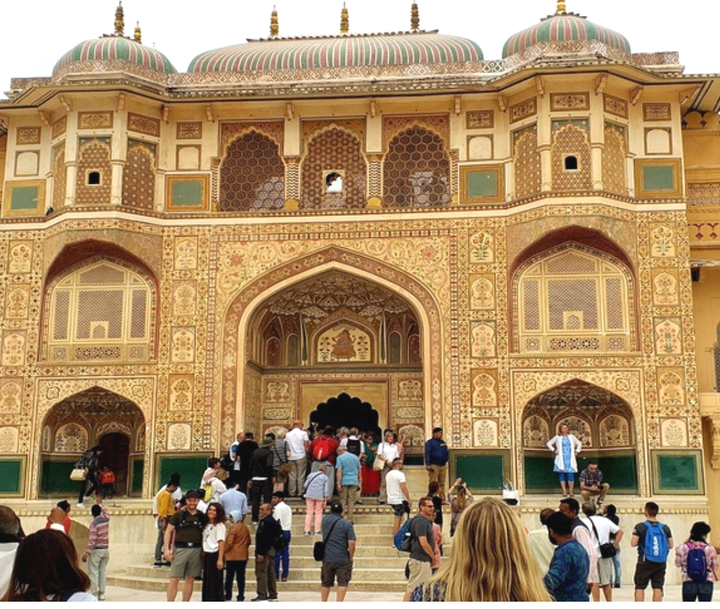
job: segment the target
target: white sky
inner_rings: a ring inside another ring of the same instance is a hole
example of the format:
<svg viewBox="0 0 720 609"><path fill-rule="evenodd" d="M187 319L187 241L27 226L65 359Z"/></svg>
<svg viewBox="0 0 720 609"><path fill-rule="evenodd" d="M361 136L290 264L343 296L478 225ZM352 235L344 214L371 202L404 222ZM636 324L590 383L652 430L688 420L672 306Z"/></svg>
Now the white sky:
<svg viewBox="0 0 720 609"><path fill-rule="evenodd" d="M144 45L154 46L166 55L179 72L185 71L193 57L204 51L243 42L248 38L268 37L271 8L276 4L279 15L281 36L333 35L339 32L341 0L124 0L126 35L131 36L138 19L142 28ZM11 77L50 76L55 62L67 51L78 43L113 31L116 0L71 0L64 2L45 0L3 0L0 10L0 92L8 90ZM720 0L697 0L689 3L652 0L567 0L567 10L587 16L590 21L618 31L630 41L633 52L678 51L688 74L720 73L720 54L717 43ZM555 12L556 0L419 0L421 28L472 39L480 45L486 59L500 59L504 41L513 34L538 22L540 18ZM346 0L350 16L351 34L409 30L411 0Z"/></svg>

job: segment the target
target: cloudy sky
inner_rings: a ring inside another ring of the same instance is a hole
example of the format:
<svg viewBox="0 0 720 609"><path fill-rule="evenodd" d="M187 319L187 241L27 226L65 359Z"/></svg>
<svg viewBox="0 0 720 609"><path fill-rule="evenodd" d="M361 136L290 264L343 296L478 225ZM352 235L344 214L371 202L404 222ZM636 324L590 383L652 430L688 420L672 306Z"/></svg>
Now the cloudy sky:
<svg viewBox="0 0 720 609"><path fill-rule="evenodd" d="M179 71L185 71L194 56L204 51L243 42L248 38L267 37L273 4L278 6L281 36L325 35L338 33L342 0L124 0L126 33L131 36L136 22L140 21L144 43L163 52ZM117 0L71 0L64 2L45 0L3 1L0 16L3 26L0 38L0 91L7 91L12 77L49 76L56 61L77 43L112 31ZM687 73L720 73L720 55L716 44L720 7L719 0L700 0L672 3L647 0L567 0L567 10L586 16L595 23L614 29L628 38L634 52L678 51ZM481 46L486 59L500 59L503 42L512 34L533 24L556 9L556 0L419 0L421 28L470 38ZM411 0L346 0L350 16L350 33L401 31L409 29Z"/></svg>

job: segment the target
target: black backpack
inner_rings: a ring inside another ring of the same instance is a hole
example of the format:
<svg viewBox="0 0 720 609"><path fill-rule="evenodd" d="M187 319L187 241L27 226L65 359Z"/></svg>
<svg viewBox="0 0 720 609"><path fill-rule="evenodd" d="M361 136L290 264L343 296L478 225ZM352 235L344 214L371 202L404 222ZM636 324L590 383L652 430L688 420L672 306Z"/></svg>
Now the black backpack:
<svg viewBox="0 0 720 609"><path fill-rule="evenodd" d="M279 522L275 520L276 524L275 531L274 530L272 545L275 550L278 551L284 550L287 546L287 541L281 526Z"/></svg>
<svg viewBox="0 0 720 609"><path fill-rule="evenodd" d="M361 451L361 441L358 439L348 439L346 445L348 452L357 456L360 457Z"/></svg>

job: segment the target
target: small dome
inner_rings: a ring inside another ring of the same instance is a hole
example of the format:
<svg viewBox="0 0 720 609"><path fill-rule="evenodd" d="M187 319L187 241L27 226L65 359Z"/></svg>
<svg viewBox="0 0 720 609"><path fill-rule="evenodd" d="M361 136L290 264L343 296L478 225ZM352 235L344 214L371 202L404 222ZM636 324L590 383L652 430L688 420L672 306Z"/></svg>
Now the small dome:
<svg viewBox="0 0 720 609"><path fill-rule="evenodd" d="M594 24L582 16L572 13L567 13L563 11L542 19L540 23L526 29L514 35L507 40L503 48L502 58L507 58L540 43L598 41L626 55L630 54L630 44L626 38L613 30Z"/></svg>
<svg viewBox="0 0 720 609"><path fill-rule="evenodd" d="M462 38L421 31L416 33L349 35L336 37L297 38L258 40L202 53L192 60L188 69L189 73L275 71L284 70L313 70L333 68L363 68L368 69L401 66L453 64L483 61L482 49L472 41Z"/></svg>
<svg viewBox="0 0 720 609"><path fill-rule="evenodd" d="M152 48L147 47L133 40L119 36L107 36L80 43L62 56L53 69L53 77L58 77L70 72L91 72L100 71L97 65L91 65L97 62L106 62L110 63L120 61L165 75L177 72L170 62L163 54Z"/></svg>

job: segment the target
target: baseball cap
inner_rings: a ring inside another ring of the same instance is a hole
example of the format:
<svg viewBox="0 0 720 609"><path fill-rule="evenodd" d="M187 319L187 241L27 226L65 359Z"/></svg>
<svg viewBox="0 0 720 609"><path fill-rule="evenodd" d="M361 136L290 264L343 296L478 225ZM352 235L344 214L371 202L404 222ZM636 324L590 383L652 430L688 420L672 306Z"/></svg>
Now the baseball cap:
<svg viewBox="0 0 720 609"><path fill-rule="evenodd" d="M201 498L199 492L196 490L190 490L185 494L186 499L195 498L195 499L199 499Z"/></svg>

